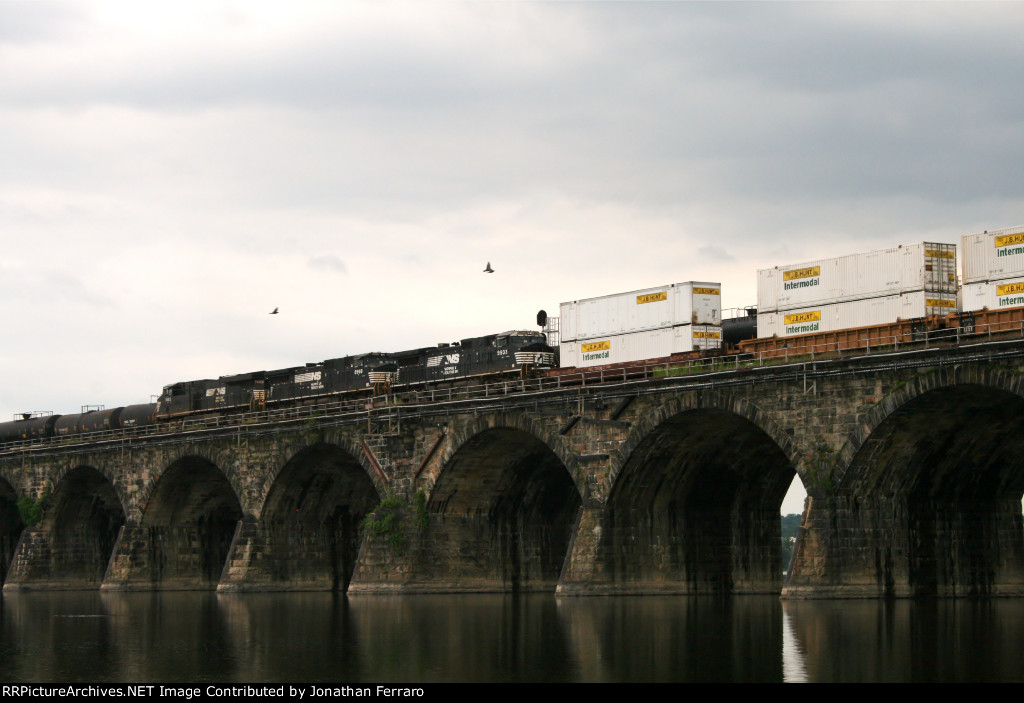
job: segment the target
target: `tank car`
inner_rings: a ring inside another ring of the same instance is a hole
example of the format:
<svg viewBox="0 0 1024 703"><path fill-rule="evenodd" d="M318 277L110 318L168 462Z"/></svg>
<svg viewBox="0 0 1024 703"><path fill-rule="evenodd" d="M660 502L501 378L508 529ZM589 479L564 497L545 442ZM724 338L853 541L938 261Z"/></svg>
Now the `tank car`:
<svg viewBox="0 0 1024 703"><path fill-rule="evenodd" d="M23 413L21 418L13 421L0 423L0 443L36 439L41 439L53 436L53 426L61 416L52 414L44 415L36 415L32 413Z"/></svg>
<svg viewBox="0 0 1024 703"><path fill-rule="evenodd" d="M117 427L121 408L109 409L111 410L100 409L62 415L54 425L54 435L59 436L65 436L82 434L97 431L107 430Z"/></svg>
<svg viewBox="0 0 1024 703"><path fill-rule="evenodd" d="M742 340L757 338L757 307L750 307L731 312L736 313L729 317L723 317L721 326L722 326L723 345L730 349L734 349Z"/></svg>
<svg viewBox="0 0 1024 703"><path fill-rule="evenodd" d="M122 429L145 427L155 423L157 404L139 404L135 405L108 409L99 408L83 412L59 416L53 426L52 435L57 436L67 436Z"/></svg>
<svg viewBox="0 0 1024 703"><path fill-rule="evenodd" d="M36 439L41 439L57 436L71 436L99 431L135 428L153 425L156 421L157 404L139 404L106 410L101 408L80 413L61 415L24 413L22 418L12 422L0 423L0 443Z"/></svg>
<svg viewBox="0 0 1024 703"><path fill-rule="evenodd" d="M138 404L122 407L120 411L118 428L125 429L145 427L155 424L156 420L156 416L157 404L153 403Z"/></svg>

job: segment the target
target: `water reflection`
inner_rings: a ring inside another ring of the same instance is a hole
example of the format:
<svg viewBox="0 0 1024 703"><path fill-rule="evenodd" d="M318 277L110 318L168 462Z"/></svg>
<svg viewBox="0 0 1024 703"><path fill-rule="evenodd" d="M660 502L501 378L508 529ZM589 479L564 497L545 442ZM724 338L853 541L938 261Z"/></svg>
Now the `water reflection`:
<svg viewBox="0 0 1024 703"><path fill-rule="evenodd" d="M783 669L783 680L788 683L796 683L807 682L806 659L802 646L796 635L792 616L783 608L783 636L782 647Z"/></svg>
<svg viewBox="0 0 1024 703"><path fill-rule="evenodd" d="M1020 681L1024 673L1024 599L1000 599L972 600L933 599L929 600L859 601L787 601L781 606L792 621L797 640L804 652L808 679L814 681Z"/></svg>
<svg viewBox="0 0 1024 703"><path fill-rule="evenodd" d="M641 596L631 597L562 599L558 601L560 621L571 636L574 658L580 668L579 681L780 681L782 672L781 651L781 612L775 597L714 598L700 597Z"/></svg>
<svg viewBox="0 0 1024 703"><path fill-rule="evenodd" d="M865 601L783 602L773 597L672 597L558 598L548 596L461 595L457 596L347 596L325 593L258 594L77 592L4 594L0 611L0 664L5 682L102 681L236 682L631 681L791 681L1018 680L1024 673L1024 601Z"/></svg>

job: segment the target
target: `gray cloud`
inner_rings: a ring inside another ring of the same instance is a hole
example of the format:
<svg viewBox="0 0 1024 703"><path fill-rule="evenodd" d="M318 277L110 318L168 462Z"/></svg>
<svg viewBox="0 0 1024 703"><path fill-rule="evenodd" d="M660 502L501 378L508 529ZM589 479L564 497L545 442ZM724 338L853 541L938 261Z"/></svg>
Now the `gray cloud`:
<svg viewBox="0 0 1024 703"><path fill-rule="evenodd" d="M331 255L322 255L313 257L309 259L309 267L316 269L335 273L348 274L348 269L345 263L338 257Z"/></svg>
<svg viewBox="0 0 1024 703"><path fill-rule="evenodd" d="M702 246L696 252L706 259L721 261L734 261L735 257L729 254L724 248L715 246Z"/></svg>
<svg viewBox="0 0 1024 703"><path fill-rule="evenodd" d="M86 24L88 19L88 11L75 2L43 1L32 2L0 2L0 45L30 45L65 40Z"/></svg>

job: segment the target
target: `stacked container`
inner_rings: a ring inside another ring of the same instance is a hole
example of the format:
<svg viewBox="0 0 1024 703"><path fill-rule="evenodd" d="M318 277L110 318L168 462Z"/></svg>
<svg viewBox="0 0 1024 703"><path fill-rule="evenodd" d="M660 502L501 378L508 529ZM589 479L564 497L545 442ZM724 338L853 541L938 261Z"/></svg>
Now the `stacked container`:
<svg viewBox="0 0 1024 703"><path fill-rule="evenodd" d="M907 319L946 314L957 310L956 246L951 244L922 243L860 254L850 255L758 271L758 337L790 336L885 324Z"/></svg>
<svg viewBox="0 0 1024 703"><path fill-rule="evenodd" d="M962 236L963 270L962 307L966 312L985 309L998 310L1024 306L1024 226Z"/></svg>
<svg viewBox="0 0 1024 703"><path fill-rule="evenodd" d="M721 344L721 284L710 282L686 282L600 297L562 303L559 317L561 366L584 367L666 357L672 354L702 349L718 349Z"/></svg>

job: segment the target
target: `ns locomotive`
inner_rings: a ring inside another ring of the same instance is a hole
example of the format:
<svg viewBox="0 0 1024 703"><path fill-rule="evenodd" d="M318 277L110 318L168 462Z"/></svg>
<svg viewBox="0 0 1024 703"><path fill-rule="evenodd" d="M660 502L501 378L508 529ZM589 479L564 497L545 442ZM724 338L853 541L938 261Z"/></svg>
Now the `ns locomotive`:
<svg viewBox="0 0 1024 703"><path fill-rule="evenodd" d="M256 410L312 400L341 393L369 389L377 391L496 373L518 372L555 367L555 351L547 345L543 334L530 331L512 331L504 333L462 340L458 342L394 353L370 353L328 360L296 367L166 385L158 401L156 415L158 419L182 417L193 413L226 410Z"/></svg>
<svg viewBox="0 0 1024 703"><path fill-rule="evenodd" d="M20 419L0 424L0 443L74 435L97 431L142 427L199 413L258 410L300 403L319 402L329 396L361 391L379 392L393 388L402 388L485 375L514 373L523 374L556 366L556 354L542 333L530 331L511 331L395 353L369 353L327 360L296 367L175 383L164 387L156 403L135 405L105 410L86 410L72 415L26 414Z"/></svg>

